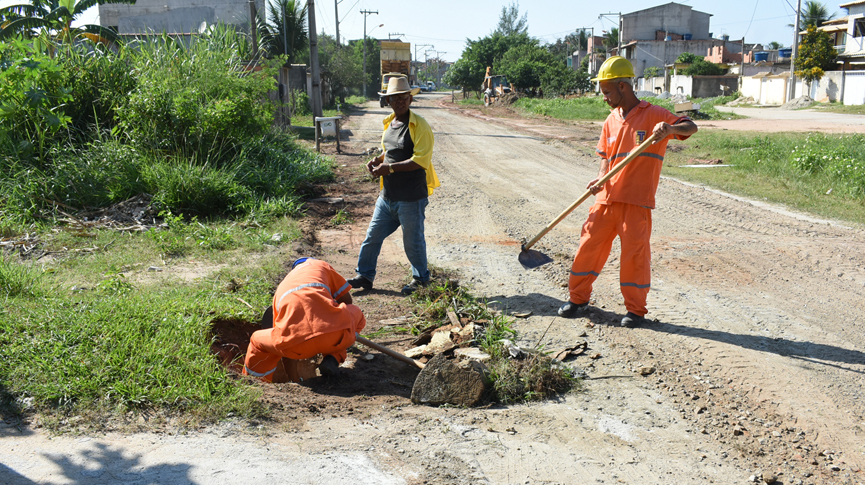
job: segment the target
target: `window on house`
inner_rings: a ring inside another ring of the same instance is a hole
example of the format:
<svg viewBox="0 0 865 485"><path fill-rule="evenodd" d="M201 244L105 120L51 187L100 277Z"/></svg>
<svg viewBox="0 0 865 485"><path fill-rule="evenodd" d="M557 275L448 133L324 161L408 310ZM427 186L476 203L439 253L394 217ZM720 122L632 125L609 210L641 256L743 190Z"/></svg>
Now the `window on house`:
<svg viewBox="0 0 865 485"><path fill-rule="evenodd" d="M853 37L865 37L865 18L854 19Z"/></svg>

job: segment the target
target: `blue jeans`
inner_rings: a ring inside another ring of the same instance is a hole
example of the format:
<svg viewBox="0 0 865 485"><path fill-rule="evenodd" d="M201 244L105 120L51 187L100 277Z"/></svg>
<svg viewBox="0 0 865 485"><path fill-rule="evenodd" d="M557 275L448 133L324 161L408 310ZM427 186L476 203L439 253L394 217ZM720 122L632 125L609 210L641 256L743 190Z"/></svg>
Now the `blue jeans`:
<svg viewBox="0 0 865 485"><path fill-rule="evenodd" d="M379 196L364 242L361 245L356 272L370 281L375 280L377 261L384 239L397 230L402 225L404 249L412 268L413 277L422 282L427 282L430 278L430 273L428 269L426 246L424 232L425 209L428 204L428 198L412 202L388 201Z"/></svg>

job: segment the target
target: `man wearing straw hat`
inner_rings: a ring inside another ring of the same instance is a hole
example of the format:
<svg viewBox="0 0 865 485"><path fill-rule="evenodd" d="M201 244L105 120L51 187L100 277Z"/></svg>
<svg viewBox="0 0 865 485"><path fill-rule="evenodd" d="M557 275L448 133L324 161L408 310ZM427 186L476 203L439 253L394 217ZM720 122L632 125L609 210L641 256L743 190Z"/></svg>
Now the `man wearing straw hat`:
<svg viewBox="0 0 865 485"><path fill-rule="evenodd" d="M386 98L393 113L383 120L384 128L381 143L384 152L365 164L371 174L380 177L381 190L365 239L361 245L355 278L348 280L352 287L367 290L371 289L376 275L377 261L384 239L402 226L404 250L411 265L412 281L403 287L402 294L408 295L430 282L424 231L425 211L428 204L428 197L440 184L431 160L434 142L434 136L428 122L408 108L420 88L411 89L406 77L394 77L389 80L387 90L379 94Z"/></svg>

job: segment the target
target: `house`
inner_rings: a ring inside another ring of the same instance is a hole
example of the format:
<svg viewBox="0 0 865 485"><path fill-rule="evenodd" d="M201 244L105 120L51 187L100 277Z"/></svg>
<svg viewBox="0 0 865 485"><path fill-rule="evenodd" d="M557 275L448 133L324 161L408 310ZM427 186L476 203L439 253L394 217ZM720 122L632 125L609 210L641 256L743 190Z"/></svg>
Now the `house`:
<svg viewBox="0 0 865 485"><path fill-rule="evenodd" d="M205 27L219 22L248 27L251 15L248 0L228 0L208 5L193 2L189 0L138 0L133 4L99 4L100 25L116 29L121 34L133 34L149 32L179 34L199 33ZM255 5L258 12L264 12L265 0L255 0Z"/></svg>
<svg viewBox="0 0 865 485"><path fill-rule="evenodd" d="M687 52L699 55L712 55L712 49L720 49L714 54L735 62L739 62L743 51L741 40L730 41L728 35L718 39L713 38L710 29L710 14L694 10L689 6L672 2L666 4L622 15L622 29L621 36L623 43L620 54L613 48L613 52L630 60L634 67L636 76L641 77L644 70L649 67L657 67L662 70L666 66L675 62L680 54Z"/></svg>
<svg viewBox="0 0 865 485"><path fill-rule="evenodd" d="M858 0L838 5L848 11L848 15L842 19L838 19L840 30L847 35L836 35L836 47L839 51L839 61L843 63L844 69L861 69L865 68L865 0Z"/></svg>

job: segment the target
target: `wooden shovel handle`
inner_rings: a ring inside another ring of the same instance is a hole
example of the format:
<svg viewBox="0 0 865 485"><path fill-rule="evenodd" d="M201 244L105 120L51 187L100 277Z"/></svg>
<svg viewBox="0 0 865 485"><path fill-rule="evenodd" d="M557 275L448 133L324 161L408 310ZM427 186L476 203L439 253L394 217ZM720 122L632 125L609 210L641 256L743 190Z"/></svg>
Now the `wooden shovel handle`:
<svg viewBox="0 0 865 485"><path fill-rule="evenodd" d="M388 355L399 360L422 369L426 366L424 364L406 356L389 348L371 341L357 334L356 335L356 341L362 344Z"/></svg>
<svg viewBox="0 0 865 485"><path fill-rule="evenodd" d="M601 187L627 165L635 159L650 145L657 139L654 133L648 138L633 151L621 162L617 164L592 187ZM522 250L527 250L531 247L548 232L590 196L592 196L591 188L584 193L555 219L550 223L536 236L522 247Z"/></svg>

